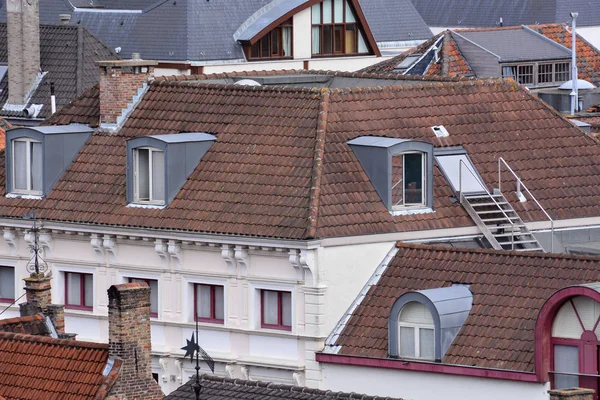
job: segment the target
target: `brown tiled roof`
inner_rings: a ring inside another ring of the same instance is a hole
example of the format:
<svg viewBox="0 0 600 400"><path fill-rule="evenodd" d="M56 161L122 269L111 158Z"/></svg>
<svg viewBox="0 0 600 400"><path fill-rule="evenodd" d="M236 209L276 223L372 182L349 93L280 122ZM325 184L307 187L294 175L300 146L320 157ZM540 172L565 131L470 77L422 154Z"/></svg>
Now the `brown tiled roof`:
<svg viewBox="0 0 600 400"><path fill-rule="evenodd" d="M6 129L8 129L12 128L12 125L7 121L4 118L0 117L0 150L4 149L5 143L5 133Z"/></svg>
<svg viewBox="0 0 600 400"><path fill-rule="evenodd" d="M32 316L18 317L0 320L0 332L6 332L19 333L31 335L42 335L46 336L50 334L44 318L42 315L37 314Z"/></svg>
<svg viewBox="0 0 600 400"><path fill-rule="evenodd" d="M383 273L377 284L369 288L363 300L352 314L334 345L342 346L338 353L344 355L383 358L388 357L388 317L393 304L402 294L412 291L450 286L454 283L469 284L473 297L472 309L457 337L443 358L442 363L530 372L534 372L534 329L538 312L548 297L557 290L573 284L600 281L600 258L488 250L472 250L420 245L398 244L398 252Z"/></svg>
<svg viewBox="0 0 600 400"><path fill-rule="evenodd" d="M91 127L98 127L99 123L99 85L97 84L87 89L82 95L74 99L59 112L56 113L47 118L44 122L45 125L67 125L73 123L79 123L87 125Z"/></svg>
<svg viewBox="0 0 600 400"><path fill-rule="evenodd" d="M370 396L362 394L326 391L304 387L279 384L267 382L223 378L211 375L201 375L201 381L202 389L199 399L204 400L240 400L244 399L265 400L282 400L286 399L307 400L352 399L369 400L401 400L388 397ZM193 387L193 380L180 387L165 398L165 400L192 400L196 399Z"/></svg>
<svg viewBox="0 0 600 400"><path fill-rule="evenodd" d="M45 199L35 200L6 198L4 177L0 171L0 216L20 217L34 207L40 219L82 223L297 239L436 229L474 225L462 206L453 201L451 188L436 167L434 175L434 212L416 215L392 216L382 202L347 142L363 134L429 141L438 147L463 145L489 187L497 186L497 159L504 157L554 219L597 216L600 197L600 146L543 103L514 83L500 80L460 81L415 84L406 86L345 89L306 89L271 87L226 86L193 81L189 78L158 79L150 85L147 93L118 133L96 132ZM162 210L126 207L125 166L125 141L131 137L178 132L207 132L217 135L217 139L169 206ZM545 220L533 202L519 203L509 185L505 186L507 195L525 221ZM437 138L430 127L442 124L450 133L449 137Z"/></svg>
<svg viewBox="0 0 600 400"><path fill-rule="evenodd" d="M0 377L0 395L11 400L36 400L42 398L56 398L78 400L104 399L117 378L122 362L116 359L106 376L102 373L107 368L108 354L108 345L30 335L0 332L0 363L2 370Z"/></svg>

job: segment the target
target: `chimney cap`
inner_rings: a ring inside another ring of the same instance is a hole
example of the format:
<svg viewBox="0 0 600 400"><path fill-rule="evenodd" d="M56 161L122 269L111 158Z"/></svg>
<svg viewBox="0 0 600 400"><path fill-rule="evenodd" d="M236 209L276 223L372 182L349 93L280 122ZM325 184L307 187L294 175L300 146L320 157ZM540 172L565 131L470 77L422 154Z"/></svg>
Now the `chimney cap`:
<svg viewBox="0 0 600 400"><path fill-rule="evenodd" d="M71 15L72 14L59 14L59 17L61 24L67 25L70 23Z"/></svg>
<svg viewBox="0 0 600 400"><path fill-rule="evenodd" d="M132 59L133 60L114 60L96 61L96 64L101 67L108 68L116 68L135 67L150 66L154 66L158 65L158 61L153 60L149 60L137 59L136 60Z"/></svg>

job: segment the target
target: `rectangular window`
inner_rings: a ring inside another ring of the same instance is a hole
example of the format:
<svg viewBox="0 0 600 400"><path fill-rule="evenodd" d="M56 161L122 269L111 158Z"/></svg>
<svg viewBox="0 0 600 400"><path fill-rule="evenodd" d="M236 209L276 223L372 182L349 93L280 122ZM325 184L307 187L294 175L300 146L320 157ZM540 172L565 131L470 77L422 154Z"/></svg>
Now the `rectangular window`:
<svg viewBox="0 0 600 400"><path fill-rule="evenodd" d="M517 69L518 78L518 82L525 85L528 84L533 84L533 65L519 65Z"/></svg>
<svg viewBox="0 0 600 400"><path fill-rule="evenodd" d="M13 302L15 298L15 282L14 267L6 267L2 266L0 269L0 302Z"/></svg>
<svg viewBox="0 0 600 400"><path fill-rule="evenodd" d="M408 206L417 206L425 204L425 154L421 153L404 153L392 157L392 208L400 208Z"/></svg>
<svg viewBox="0 0 600 400"><path fill-rule="evenodd" d="M554 67L555 76L554 78L555 82L562 82L570 80L570 69L571 65L567 62L568 63L556 63Z"/></svg>
<svg viewBox="0 0 600 400"><path fill-rule="evenodd" d="M207 322L223 324L224 322L224 287L219 285L198 284L194 284L194 299L196 320L203 322Z"/></svg>
<svg viewBox="0 0 600 400"><path fill-rule="evenodd" d="M292 57L292 19L289 19L265 35L254 44L250 48L248 56L250 60L255 59L263 59L288 58Z"/></svg>
<svg viewBox="0 0 600 400"><path fill-rule="evenodd" d="M133 282L143 282L147 283L150 288L150 317L154 318L158 318L158 281L153 279L133 278L128 278L128 282L132 283Z"/></svg>
<svg viewBox="0 0 600 400"><path fill-rule="evenodd" d="M326 0L321 3L315 4L312 8L312 55L319 55L363 54L369 52L366 42L357 22L353 9L347 0Z"/></svg>
<svg viewBox="0 0 600 400"><path fill-rule="evenodd" d="M575 375L566 375L560 373L578 374L579 370L579 348L575 346L558 345L554 345L554 389L579 387L579 376Z"/></svg>
<svg viewBox="0 0 600 400"><path fill-rule="evenodd" d="M93 310L93 274L65 272L65 307L72 309Z"/></svg>
<svg viewBox="0 0 600 400"><path fill-rule="evenodd" d="M292 320L292 313L291 292L265 290L261 290L261 327L270 329L291 330Z"/></svg>
<svg viewBox="0 0 600 400"><path fill-rule="evenodd" d="M35 194L42 194L42 147L41 143L28 139L16 139L12 141L13 163L12 162L13 171L13 190L19 192L25 192Z"/></svg>
<svg viewBox="0 0 600 400"><path fill-rule="evenodd" d="M134 150L134 159L135 195L134 197L136 202L156 204L164 204L165 200L165 169L164 152L160 150L149 148L140 148Z"/></svg>
<svg viewBox="0 0 600 400"><path fill-rule="evenodd" d="M553 82L553 64L539 64L538 67L538 83L549 83Z"/></svg>

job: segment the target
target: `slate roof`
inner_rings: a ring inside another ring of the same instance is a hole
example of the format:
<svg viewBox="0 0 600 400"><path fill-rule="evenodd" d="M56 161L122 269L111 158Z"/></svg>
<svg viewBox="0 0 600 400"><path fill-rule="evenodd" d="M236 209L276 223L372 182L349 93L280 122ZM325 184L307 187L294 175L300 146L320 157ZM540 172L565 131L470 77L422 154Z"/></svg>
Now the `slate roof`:
<svg viewBox="0 0 600 400"><path fill-rule="evenodd" d="M32 316L18 317L0 320L0 332L8 332L35 335L50 336L51 332L50 332L43 316L38 314Z"/></svg>
<svg viewBox="0 0 600 400"><path fill-rule="evenodd" d="M202 400L230 400L245 399L268 400L281 400L285 399L306 400L351 399L370 400L401 400L388 397L369 396L361 394L325 391L303 387L271 383L267 382L223 378L210 375L202 375L201 379L202 390L199 398ZM178 389L165 397L165 400L195 400L196 398L192 385L194 381L192 380L178 388Z"/></svg>
<svg viewBox="0 0 600 400"><path fill-rule="evenodd" d="M506 251L462 249L398 243L397 253L388 265L375 285L369 287L366 294L337 337L329 337L325 347L342 346L336 354L376 358L388 358L388 317L393 304L402 294L412 291L450 286L454 283L468 284L473 296L473 303L470 313L454 341L443 358L441 363L529 372L534 372L534 332L537 315L545 301L556 291L569 285L600 281L599 258L535 253L522 253Z"/></svg>
<svg viewBox="0 0 600 400"><path fill-rule="evenodd" d="M504 26L519 25L528 25L552 23L563 23L571 20L569 13L575 11L579 13L577 21L578 26L600 25L600 11L596 0L572 0L568 1L554 0L488 0L484 1L478 0L411 0L416 9L430 27L444 27L448 28L469 27L496 27L502 17Z"/></svg>
<svg viewBox="0 0 600 400"><path fill-rule="evenodd" d="M39 218L55 221L293 239L303 239L475 226L461 205L453 201L451 188L436 167L434 171L434 213L392 216L382 202L347 142L359 136L371 135L428 141L438 147L463 145L490 189L497 184L497 158L504 157L554 219L597 217L600 198L600 146L516 83L499 80L462 80L447 78L446 82L430 83L427 77L418 77L409 85L389 87L365 87L352 89L257 87L204 83L205 76L180 76L155 80L119 133L95 132L44 200L5 198L4 168L0 169L0 216L19 218L35 206ZM125 178L126 140L133 137L179 132L205 132L217 135L217 139L172 202L164 209L127 208ZM507 182L505 194L525 221L546 220L532 202L519 203ZM75 105L52 120L66 123L81 116ZM443 124L451 134L448 138L437 138L430 127ZM5 164L0 152L0 166Z"/></svg>
<svg viewBox="0 0 600 400"><path fill-rule="evenodd" d="M132 51L140 53L142 58L163 61L183 61L244 60L242 48L234 39L234 33L252 14L273 0L246 0L212 1L180 0L175 2L166 0L137 0L133 3L101 0L94 0L95 6L103 6L107 9L114 8L111 12L99 12L100 8L96 8L94 12L90 12L84 8L75 8L66 0L46 0L40 3L40 22L45 23L58 23L60 13L71 13L71 24L84 26L112 49L121 48L120 56L130 59ZM431 32L415 10L409 0L359 0L377 42L388 41L423 40L431 37ZM0 22L6 22L6 12L3 7L0 11ZM132 9L139 10L144 7L140 13L128 12Z"/></svg>
<svg viewBox="0 0 600 400"><path fill-rule="evenodd" d="M76 400L104 399L117 378L122 362L116 359L106 375L102 373L107 368L108 352L108 344L101 344L62 339L53 339L48 337L0 332L0 363L2 370L0 377L0 395L11 400L36 400L42 398L65 398Z"/></svg>
<svg viewBox="0 0 600 400"><path fill-rule="evenodd" d="M94 64L96 60L118 59L116 55L85 29L77 26L59 25L40 25L40 61L42 71L47 72L28 104L44 104L38 118L45 118L51 114L50 101L50 82L54 82L56 99L58 110L73 99L98 82L99 68ZM0 23L0 63L8 63L6 23ZM8 77L9 72L0 83L0 104L4 104L8 98ZM22 113L1 111L3 115L10 117L23 117ZM83 59L78 61L80 53Z"/></svg>

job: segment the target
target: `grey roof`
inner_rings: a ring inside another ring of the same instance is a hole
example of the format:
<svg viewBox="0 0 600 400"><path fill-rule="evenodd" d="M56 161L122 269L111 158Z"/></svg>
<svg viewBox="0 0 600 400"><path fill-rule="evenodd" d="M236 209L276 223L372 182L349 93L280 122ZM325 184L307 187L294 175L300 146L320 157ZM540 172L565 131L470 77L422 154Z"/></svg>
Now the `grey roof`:
<svg viewBox="0 0 600 400"><path fill-rule="evenodd" d="M352 140L348 142L349 145L366 146L388 148L403 142L412 141L408 139L399 139L384 137L366 136L362 136Z"/></svg>
<svg viewBox="0 0 600 400"><path fill-rule="evenodd" d="M22 128L14 128L9 131L21 129L33 130L45 135L58 134L83 133L90 133L94 131L94 129L82 124L72 124L68 125L44 126L37 126Z"/></svg>
<svg viewBox="0 0 600 400"><path fill-rule="evenodd" d="M241 46L234 38L234 33L256 12L269 4L273 0L177 0L135 0L131 1L103 0L93 0L92 8L75 8L66 0L43 0L40 5L40 23L58 23L60 13L72 13L70 24L81 24L112 49L121 48L120 56L130 58L132 52L140 53L142 58L169 61L199 61L244 59ZM358 0L377 42L392 41L423 40L432 36L430 31L408 0ZM277 7L262 21L258 21L245 36L249 35L269 21L274 20L275 9L283 12L293 4L302 3L306 0L275 0ZM6 22L5 6L0 9L0 22ZM87 0L77 0L80 5Z"/></svg>
<svg viewBox="0 0 600 400"><path fill-rule="evenodd" d="M310 0L273 0L272 2L259 9L246 20L234 34L234 39L242 41L247 41L251 39L255 36L262 30L267 27L283 15L300 6L308 2Z"/></svg>
<svg viewBox="0 0 600 400"><path fill-rule="evenodd" d="M505 26L543 24L548 23L560 23L570 21L569 12L579 12L577 23L580 26L600 25L600 8L597 0L457 0L412 0L414 6L429 26L434 27L497 27L501 17Z"/></svg>
<svg viewBox="0 0 600 400"><path fill-rule="evenodd" d="M484 49L500 57L500 62L507 62L533 60L568 59L572 56L569 49L527 28L517 28L515 29L487 30L482 30L462 31L458 33L454 32L453 35L459 35L480 46Z"/></svg>
<svg viewBox="0 0 600 400"><path fill-rule="evenodd" d="M171 134L159 135L154 135L150 137L161 141L167 143L181 143L192 142L209 141L213 141L217 139L213 134L195 132L193 133L188 133Z"/></svg>

